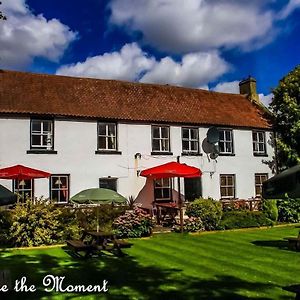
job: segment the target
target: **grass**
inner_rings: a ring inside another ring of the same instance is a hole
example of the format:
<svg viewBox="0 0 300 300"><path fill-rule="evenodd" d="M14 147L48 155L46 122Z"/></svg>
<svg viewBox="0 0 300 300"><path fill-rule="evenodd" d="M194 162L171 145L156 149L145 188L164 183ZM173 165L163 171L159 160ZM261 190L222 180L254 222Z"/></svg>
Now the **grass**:
<svg viewBox="0 0 300 300"><path fill-rule="evenodd" d="M0 253L0 269L10 270L13 281L23 276L27 276L29 284L35 284L39 289L34 294L28 293L0 293L1 299L119 299L249 299L293 299L294 295L289 292L282 290L282 287L300 283L300 253L289 251L283 237L298 235L299 228L293 226L266 229L253 229L238 231L208 233L202 233L198 235L162 234L146 239L134 240L132 248L126 250L127 256L120 258L108 255L103 255L99 258L83 259L75 259L69 256L63 249L59 248L20 250L5 250ZM66 276L66 284L100 284L105 278L109 283L109 292L105 294L48 294L43 291L42 280L46 274Z"/></svg>

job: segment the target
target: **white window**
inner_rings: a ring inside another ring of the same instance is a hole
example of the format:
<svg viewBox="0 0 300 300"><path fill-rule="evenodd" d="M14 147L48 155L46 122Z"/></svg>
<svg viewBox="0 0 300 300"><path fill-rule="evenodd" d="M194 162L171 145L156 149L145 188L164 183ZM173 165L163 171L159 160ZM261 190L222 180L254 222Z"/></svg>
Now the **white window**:
<svg viewBox="0 0 300 300"><path fill-rule="evenodd" d="M155 152L170 152L170 128L167 126L152 126L152 151Z"/></svg>
<svg viewBox="0 0 300 300"><path fill-rule="evenodd" d="M265 133L266 132L260 131L254 131L252 132L253 144L253 151L254 155L265 155L266 153Z"/></svg>
<svg viewBox="0 0 300 300"><path fill-rule="evenodd" d="M198 128L182 128L182 152L185 153L199 153L199 139Z"/></svg>
<svg viewBox="0 0 300 300"><path fill-rule="evenodd" d="M255 196L257 197L261 197L262 191L262 183L268 179L268 174L264 173L259 173L255 174Z"/></svg>
<svg viewBox="0 0 300 300"><path fill-rule="evenodd" d="M235 198L235 175L233 174L224 174L220 175L220 189L221 199L231 198Z"/></svg>
<svg viewBox="0 0 300 300"><path fill-rule="evenodd" d="M171 193L172 190L171 185L171 179L169 178L163 178L161 179L156 179L154 182L154 191L155 201L162 202L170 202L172 198Z"/></svg>
<svg viewBox="0 0 300 300"><path fill-rule="evenodd" d="M220 154L232 154L234 153L233 148L233 137L232 130L228 129L219 129L219 150Z"/></svg>
<svg viewBox="0 0 300 300"><path fill-rule="evenodd" d="M31 122L31 149L36 149L53 150L53 120L40 120L32 119Z"/></svg>
<svg viewBox="0 0 300 300"><path fill-rule="evenodd" d="M69 175L51 175L50 180L50 196L51 200L53 200L59 203L66 202L69 200Z"/></svg>
<svg viewBox="0 0 300 300"><path fill-rule="evenodd" d="M117 149L117 125L114 123L98 123L98 150L107 151L116 151Z"/></svg>
<svg viewBox="0 0 300 300"><path fill-rule="evenodd" d="M17 193L19 198L23 200L25 200L28 198L33 199L34 195L33 186L34 186L33 182L34 183L33 179L31 180L14 180L14 184L13 182L14 188L14 192Z"/></svg>

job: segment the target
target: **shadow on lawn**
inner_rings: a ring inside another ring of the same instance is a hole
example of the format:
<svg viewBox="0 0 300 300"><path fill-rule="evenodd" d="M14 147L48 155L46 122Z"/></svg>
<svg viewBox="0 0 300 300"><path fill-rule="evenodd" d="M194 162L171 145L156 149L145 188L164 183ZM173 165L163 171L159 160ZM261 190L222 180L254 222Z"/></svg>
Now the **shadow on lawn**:
<svg viewBox="0 0 300 300"><path fill-rule="evenodd" d="M101 285L105 278L109 284L109 292L106 294L89 294L89 296L94 296L94 299L110 299L114 300L137 299L179 299L249 299L249 297L239 295L241 291L265 292L270 294L270 298L258 297L254 299L273 299L271 296L274 289L280 287L269 284L258 283L245 281L231 276L218 276L213 279L201 279L184 275L181 270L175 269L162 269L155 266L145 266L138 263L133 257L127 256L120 258L104 255L98 258L84 259L74 259L64 255L58 257L46 254L28 255L13 255L7 256L3 251L0 255L0 270L4 269L9 270L13 281L23 276L27 276L28 280L28 284L35 284L39 289L34 294L30 293L0 293L0 299L40 299L43 297L49 298L56 294L46 293L43 289L42 280L45 275L51 274L66 277L65 284ZM61 294L63 299L73 299L75 295L65 294Z"/></svg>
<svg viewBox="0 0 300 300"><path fill-rule="evenodd" d="M284 240L258 240L256 241L252 241L251 243L257 246L270 247L274 247L283 250L294 251L288 248L288 241Z"/></svg>

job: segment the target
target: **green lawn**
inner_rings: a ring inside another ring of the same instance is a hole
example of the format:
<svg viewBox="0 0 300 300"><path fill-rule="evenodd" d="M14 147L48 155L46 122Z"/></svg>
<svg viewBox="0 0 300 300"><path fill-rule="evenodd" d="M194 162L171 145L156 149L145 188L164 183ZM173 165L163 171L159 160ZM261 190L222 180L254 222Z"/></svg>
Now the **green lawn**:
<svg viewBox="0 0 300 300"><path fill-rule="evenodd" d="M126 250L127 255L122 258L106 255L86 260L82 259L73 259L60 248L29 250L1 251L0 269L10 270L13 281L22 276L27 276L30 283L40 288L33 294L29 293L15 294L0 293L0 299L65 299L202 299L293 299L293 294L282 290L282 287L297 283L300 284L300 253L287 250L286 245L282 238L286 236L297 236L299 229L294 226L268 229L252 229L240 231L209 233L204 233L197 235L162 234L146 239L135 240L132 248ZM57 295L44 293L42 286L42 278L48 274L66 276L66 284L94 284L101 283L104 278L109 281L109 292L101 297L97 294L90 295L61 294Z"/></svg>

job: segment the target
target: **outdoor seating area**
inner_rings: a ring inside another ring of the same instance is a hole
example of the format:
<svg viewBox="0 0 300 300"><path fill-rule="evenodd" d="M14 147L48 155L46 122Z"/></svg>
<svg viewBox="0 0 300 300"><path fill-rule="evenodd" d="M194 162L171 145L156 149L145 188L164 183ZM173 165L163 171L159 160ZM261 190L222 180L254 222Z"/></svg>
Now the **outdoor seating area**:
<svg viewBox="0 0 300 300"><path fill-rule="evenodd" d="M98 256L102 254L104 250L112 253L117 256L123 256L124 254L121 249L122 248L130 247L133 244L122 240L118 240L113 232L91 231L84 231L83 235L82 235L81 239L77 240L67 240L66 242L68 247L72 250L75 255L82 257L88 257L96 255Z"/></svg>

